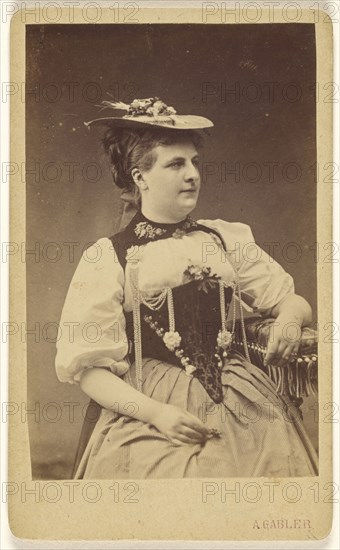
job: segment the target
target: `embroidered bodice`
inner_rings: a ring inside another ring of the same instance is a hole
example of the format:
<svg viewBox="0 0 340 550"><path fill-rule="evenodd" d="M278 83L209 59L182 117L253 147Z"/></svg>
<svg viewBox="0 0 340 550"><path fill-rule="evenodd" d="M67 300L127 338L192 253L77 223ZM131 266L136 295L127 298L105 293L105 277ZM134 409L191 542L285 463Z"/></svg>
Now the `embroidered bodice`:
<svg viewBox="0 0 340 550"><path fill-rule="evenodd" d="M139 212L124 231L110 239L120 263L124 267L127 280L129 279L133 313L126 311L127 327L126 331L129 341L134 344L130 348L130 358L136 362L137 386L141 389L142 371L142 357L151 357L174 364L184 369L188 376L196 376L214 401L219 403L222 399L221 370L223 354L225 358L232 341L232 334L226 328L226 321L234 287L236 283L236 274L229 263L222 264L219 256L226 253L226 246L219 232L195 221L189 217L177 224L158 224L147 219ZM213 272L213 267L204 261L207 234L214 240L218 257L215 267L217 272ZM174 239L174 251L169 253L165 245L165 240ZM189 244L195 232L195 247Z"/></svg>
<svg viewBox="0 0 340 550"><path fill-rule="evenodd" d="M129 369L130 361L135 359L140 369L142 357L157 357L183 368L189 376L196 376L217 403L221 398L219 375L219 365L228 351L232 337L226 329L228 311L232 319L235 313L233 294L252 310L265 313L289 293L294 292L293 280L278 263L256 244L249 227L244 224L226 222L222 220L193 220L189 217L178 224L155 224L138 212L124 231L112 237L100 239L83 254L69 288L61 319L61 328L72 323L73 328L72 341L63 329L57 345L56 369L59 380L78 383L83 369L94 367L109 367L116 375L122 375ZM141 373L137 370L137 384L141 390Z"/></svg>

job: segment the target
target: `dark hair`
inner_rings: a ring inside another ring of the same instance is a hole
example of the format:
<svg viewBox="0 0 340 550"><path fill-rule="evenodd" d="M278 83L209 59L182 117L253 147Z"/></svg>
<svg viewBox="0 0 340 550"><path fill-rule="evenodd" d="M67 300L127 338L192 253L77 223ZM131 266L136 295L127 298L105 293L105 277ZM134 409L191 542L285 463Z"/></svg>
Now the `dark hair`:
<svg viewBox="0 0 340 550"><path fill-rule="evenodd" d="M151 169L156 160L153 149L160 145L171 145L175 143L186 141L191 141L196 148L201 147L201 136L195 130L176 130L157 127L153 128L148 127L139 129L116 128L110 127L106 132L103 139L103 143L104 149L109 158L113 180L118 187L130 191L135 190L135 184L131 175L132 169L138 167L142 172Z"/></svg>

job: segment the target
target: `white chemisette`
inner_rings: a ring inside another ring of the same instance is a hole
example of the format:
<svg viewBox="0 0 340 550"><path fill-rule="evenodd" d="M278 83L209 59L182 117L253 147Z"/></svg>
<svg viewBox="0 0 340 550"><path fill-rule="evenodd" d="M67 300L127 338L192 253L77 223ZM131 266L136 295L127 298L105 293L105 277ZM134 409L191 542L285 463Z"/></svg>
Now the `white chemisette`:
<svg viewBox="0 0 340 550"><path fill-rule="evenodd" d="M226 283L233 283L237 272L244 303L254 311L261 313L268 311L289 294L294 293L294 282L291 276L271 257L255 243L250 227L242 223L219 220L197 220L202 224L219 232L226 244L227 254L214 235L199 231L186 234L178 238L171 237L167 239L152 241L138 247L131 247L128 251L125 271L120 264L110 239L105 237L100 239L83 254L70 284L60 320L61 336L57 344L56 370L59 381L78 384L82 370L93 367L109 367L116 375L123 375L129 368L129 364L124 360L128 352L128 342L125 332L125 312L132 312L132 299L129 281L129 271L138 254L139 266L139 287L141 291L156 294L168 287L173 288L183 284L183 273L189 265L208 267ZM63 327L72 327L66 331Z"/></svg>

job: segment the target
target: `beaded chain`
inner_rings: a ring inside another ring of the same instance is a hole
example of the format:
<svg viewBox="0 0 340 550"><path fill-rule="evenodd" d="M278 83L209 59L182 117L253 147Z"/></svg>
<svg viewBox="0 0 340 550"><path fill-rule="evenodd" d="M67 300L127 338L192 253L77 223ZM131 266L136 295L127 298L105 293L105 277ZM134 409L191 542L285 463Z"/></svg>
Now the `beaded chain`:
<svg viewBox="0 0 340 550"><path fill-rule="evenodd" d="M236 283L230 283L228 284L223 281L219 281L219 291L220 301L221 323L221 327L222 331L227 331L227 316L225 306L225 293L224 289L232 287L235 292ZM233 307L232 324L232 328L231 332L233 335L235 331L236 317L236 303L233 299Z"/></svg>
<svg viewBox="0 0 340 550"><path fill-rule="evenodd" d="M130 278L131 286L132 290L133 302L133 321L134 335L135 357L136 379L136 385L138 390L142 392L142 345L141 330L140 307L140 294L138 286L138 264L136 264L132 267L131 265Z"/></svg>
<svg viewBox="0 0 340 550"><path fill-rule="evenodd" d="M219 281L219 291L220 303L221 323L221 327L222 331L226 331L226 317L225 302L224 283L221 281Z"/></svg>
<svg viewBox="0 0 340 550"><path fill-rule="evenodd" d="M232 328L232 333L235 334L236 315L236 307L235 290L235 284L233 284L233 313L232 317L233 321Z"/></svg>
<svg viewBox="0 0 340 550"><path fill-rule="evenodd" d="M151 309L155 311L160 310L163 305L167 297L168 293L168 289L165 289L158 295L154 297L146 297L146 294L140 292L140 297L141 303L142 303L147 306Z"/></svg>
<svg viewBox="0 0 340 550"><path fill-rule="evenodd" d="M144 316L144 320L156 333L163 341L166 347L175 354L182 364L188 376L192 376L196 369L189 357L185 355L184 350L180 348L181 336L176 331L174 305L172 289L167 287L155 296L140 291L138 283L138 258L134 255L134 260L130 262L130 279L132 294L136 379L136 388L142 392L142 349L140 304L142 303L155 312L159 310L167 299L169 322L169 331L167 332L148 316ZM219 295L221 322L221 329L218 335L215 355L218 365L222 368L225 359L228 355L232 341L236 347L242 347L245 356L248 361L253 363L256 356L262 360L267 348L252 342L248 345L242 303L241 289L237 270L234 269L236 278L234 283L228 284L219 280ZM288 392L297 396L314 394L317 390L315 380L315 365L317 365L317 356L304 356L296 358L296 363L290 364L283 369L271 365L267 366L268 374L276 385L278 393L283 394ZM225 290L229 287L233 287L233 299L232 326L231 331L227 331L227 315L225 303ZM236 312L236 298L239 303L239 319L241 331L241 339L235 338Z"/></svg>
<svg viewBox="0 0 340 550"><path fill-rule="evenodd" d="M140 292L138 282L138 258L131 264L130 279L133 301L133 318L136 374L136 385L138 390L142 392L142 344L140 307L141 303L155 311L159 310L167 299L169 322L169 330L166 334L158 328L157 333L161 337L168 348L176 353L186 370L187 374L192 375L196 369L188 357L182 357L182 350L178 349L180 345L181 337L176 331L174 306L172 289L167 287L155 297L151 297L144 293ZM232 332L227 330L227 316L225 304L225 288L232 287L237 294L239 300L240 314L240 320L244 350L247 360L251 363L248 349L245 326L242 308L240 285L238 279L237 282L232 284L227 284L223 281L219 281L219 294L221 321L221 329L218 336L215 356L221 368L223 364L219 350L221 350L224 358L226 358L232 342L234 338L236 318L236 301L234 295L233 304L232 327ZM144 319L150 324L151 320L147 317Z"/></svg>
<svg viewBox="0 0 340 550"><path fill-rule="evenodd" d="M246 331L245 327L243 311L242 306L242 302L240 285L238 275L236 271L237 282L236 280L236 290L239 302L240 320L242 335L244 350L245 355L248 361L251 362L248 347L246 335Z"/></svg>
<svg viewBox="0 0 340 550"><path fill-rule="evenodd" d="M171 288L167 288L168 306L169 326L169 332L175 332L175 322L174 307L173 296Z"/></svg>

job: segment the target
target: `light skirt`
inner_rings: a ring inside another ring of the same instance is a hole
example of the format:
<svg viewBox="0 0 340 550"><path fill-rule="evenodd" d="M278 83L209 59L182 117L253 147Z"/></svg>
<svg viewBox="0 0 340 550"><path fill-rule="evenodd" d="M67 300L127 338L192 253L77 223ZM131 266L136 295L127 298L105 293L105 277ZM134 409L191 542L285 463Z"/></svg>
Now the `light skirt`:
<svg viewBox="0 0 340 550"><path fill-rule="evenodd" d="M222 370L223 401L220 405L215 404L195 377L188 377L181 368L153 359L143 359L143 393L156 400L183 408L200 418L208 428L217 428L221 433L221 437L209 439L203 444L175 446L153 426L134 419L119 411L103 409L75 474L75 479L116 479L236 477L292 477L317 475L317 457L303 426L298 411L293 404L277 395L273 382L259 369L250 363L240 354L234 353L232 357L227 359ZM135 374L133 365L124 380L131 384ZM130 404L130 412L136 405Z"/></svg>

